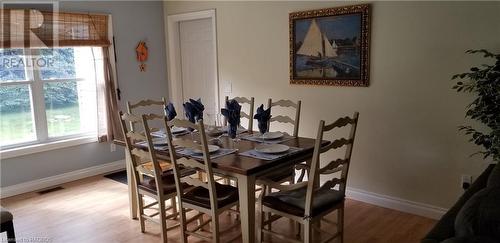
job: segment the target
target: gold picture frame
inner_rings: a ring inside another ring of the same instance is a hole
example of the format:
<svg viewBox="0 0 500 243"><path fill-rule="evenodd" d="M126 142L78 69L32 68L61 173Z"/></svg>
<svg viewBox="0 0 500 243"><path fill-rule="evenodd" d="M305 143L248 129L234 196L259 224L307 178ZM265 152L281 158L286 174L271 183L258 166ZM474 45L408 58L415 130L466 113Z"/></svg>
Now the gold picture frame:
<svg viewBox="0 0 500 243"><path fill-rule="evenodd" d="M309 85L350 86L369 86L369 78L370 14L370 4L357 5L295 12L289 14L290 73L290 84Z"/></svg>

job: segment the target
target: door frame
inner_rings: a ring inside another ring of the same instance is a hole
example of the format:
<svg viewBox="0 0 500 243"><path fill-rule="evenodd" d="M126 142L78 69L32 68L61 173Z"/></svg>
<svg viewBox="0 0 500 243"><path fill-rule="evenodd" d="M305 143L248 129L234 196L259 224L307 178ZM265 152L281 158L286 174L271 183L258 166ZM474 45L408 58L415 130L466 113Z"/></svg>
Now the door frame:
<svg viewBox="0 0 500 243"><path fill-rule="evenodd" d="M169 100L180 110L184 101L183 92L181 56L180 47L180 40L179 23L182 21L196 20L210 18L212 22L213 32L214 63L216 87L214 87L214 94L216 98L216 110L220 111L220 101L218 59L217 38L216 9L206 10L186 13L171 15L167 16L167 30L168 48L167 48L168 64L167 71L168 69Z"/></svg>

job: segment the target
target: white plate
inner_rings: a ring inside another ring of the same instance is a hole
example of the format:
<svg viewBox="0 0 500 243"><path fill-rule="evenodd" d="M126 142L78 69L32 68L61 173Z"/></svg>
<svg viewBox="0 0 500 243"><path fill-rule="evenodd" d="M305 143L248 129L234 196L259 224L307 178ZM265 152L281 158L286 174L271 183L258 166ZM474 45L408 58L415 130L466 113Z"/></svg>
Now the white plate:
<svg viewBox="0 0 500 243"><path fill-rule="evenodd" d="M165 138L153 138L152 143L153 141L153 145L161 146L164 145L168 145L167 139Z"/></svg>
<svg viewBox="0 0 500 243"><path fill-rule="evenodd" d="M174 134L182 133L186 131L187 131L187 129L182 127L175 127L175 126L171 128L171 133Z"/></svg>
<svg viewBox="0 0 500 243"><path fill-rule="evenodd" d="M218 151L220 148L219 146L213 145L208 145L208 147L209 153L213 153ZM201 148L199 149L193 149L193 153L198 154L203 154L203 152Z"/></svg>
<svg viewBox="0 0 500 243"><path fill-rule="evenodd" d="M270 154L274 154L281 153L288 151L290 148L289 146L281 144L261 144L255 147L255 151L262 153Z"/></svg>
<svg viewBox="0 0 500 243"><path fill-rule="evenodd" d="M266 140L271 140L278 139L284 136L284 134L280 132L268 132L262 135L258 135L258 139L259 138L263 139L262 138Z"/></svg>

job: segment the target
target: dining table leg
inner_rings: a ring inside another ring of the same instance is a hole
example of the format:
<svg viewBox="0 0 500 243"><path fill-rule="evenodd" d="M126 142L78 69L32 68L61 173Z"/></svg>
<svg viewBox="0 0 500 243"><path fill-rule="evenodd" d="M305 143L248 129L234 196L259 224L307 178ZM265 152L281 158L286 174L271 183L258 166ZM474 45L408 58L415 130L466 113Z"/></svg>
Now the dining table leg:
<svg viewBox="0 0 500 243"><path fill-rule="evenodd" d="M238 184L240 211L241 226L242 234L242 243L254 243L256 238L255 225L255 176L237 175Z"/></svg>
<svg viewBox="0 0 500 243"><path fill-rule="evenodd" d="M130 216L133 220L138 218L138 204L136 194L137 193L135 185L135 178L133 175L132 167L131 163L132 163L129 153L125 153L126 166L127 182L128 186L129 206L130 212Z"/></svg>

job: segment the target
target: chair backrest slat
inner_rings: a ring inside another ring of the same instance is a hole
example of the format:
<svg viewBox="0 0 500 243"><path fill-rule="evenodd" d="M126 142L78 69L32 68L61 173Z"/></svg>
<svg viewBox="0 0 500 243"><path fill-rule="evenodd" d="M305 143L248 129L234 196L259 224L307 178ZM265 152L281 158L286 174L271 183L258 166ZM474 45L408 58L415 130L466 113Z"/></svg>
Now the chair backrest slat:
<svg viewBox="0 0 500 243"><path fill-rule="evenodd" d="M342 170L342 165L346 163L348 163L348 159L338 159L330 162L322 168L319 171L320 174L329 174L337 172L341 170Z"/></svg>
<svg viewBox="0 0 500 243"><path fill-rule="evenodd" d="M136 103L131 103L129 100L127 103L127 110L128 114L132 115L133 114L140 117L141 114L136 114L137 113L135 110L140 108L149 107L161 106L162 110L161 114L165 115L166 100L163 96L160 100L154 100L150 99L140 100L140 101ZM137 123L141 123L142 122L142 118L138 121L135 119L130 121L130 130L135 132Z"/></svg>
<svg viewBox="0 0 500 243"><path fill-rule="evenodd" d="M327 145L322 147L321 149L321 153L327 152L328 150L335 149L342 147L342 146L351 144L353 141L353 139L348 139L343 138L335 140L334 141Z"/></svg>
<svg viewBox="0 0 500 243"><path fill-rule="evenodd" d="M140 141L146 141L147 138L146 137L143 133L129 131L129 132L126 133L126 137L130 138L135 141L139 140Z"/></svg>
<svg viewBox="0 0 500 243"><path fill-rule="evenodd" d="M166 117L164 120L166 128L167 141L170 153L170 159L173 164L176 186L179 197L179 202L182 206L184 192L182 185L183 182L196 186L201 186L208 189L209 193L211 209L214 214L218 207L216 197L217 199L217 193L215 187L215 181L212 169L212 166L210 158L210 154L208 151L208 144L203 120L199 120L196 125L187 120L175 119L167 122ZM184 142L184 144L191 144L196 147L189 147L199 149L203 152L203 161L197 161L190 158L182 157L176 151L173 136L171 130L171 126L190 128L198 130L199 139L202 143L193 145L193 142ZM200 172L204 172L206 175L206 181L202 178L194 178L181 172L181 169L194 169Z"/></svg>
<svg viewBox="0 0 500 243"><path fill-rule="evenodd" d="M334 190L338 185L338 191L345 194L347 178L356 131L359 113L355 112L352 118L347 117L341 118L330 124L326 125L324 121L320 121L312 160L308 177L309 179L307 187L305 206L305 216L311 216L314 197L315 192L318 188L319 180L320 175L326 175L341 172L340 177L334 177L331 179L326 181L321 187L323 190L324 188ZM348 138L343 138L337 139L325 146L322 146L323 137L326 132L331 130L334 128L340 128L349 125L351 125L350 133ZM320 155L332 149L337 149L342 147L345 146L346 150L344 158L331 161L321 168L320 167Z"/></svg>
<svg viewBox="0 0 500 243"><path fill-rule="evenodd" d="M135 148L134 148L129 152L133 155L139 157L142 161L150 159L150 153L141 149Z"/></svg>
<svg viewBox="0 0 500 243"><path fill-rule="evenodd" d="M295 121L291 118L287 116L279 115L277 116L275 116L270 118L270 122L274 122L274 121L282 123L289 123L293 125L295 125Z"/></svg>
<svg viewBox="0 0 500 243"><path fill-rule="evenodd" d="M152 100L150 99L142 100L134 104L130 104L130 102L128 103L129 105L127 106L131 109L134 109L139 107L143 107L155 105L165 105L165 102L163 97L162 100L158 101L159 100Z"/></svg>
<svg viewBox="0 0 500 243"><path fill-rule="evenodd" d="M300 99L296 104L292 101L288 100L280 100L273 102L272 99L268 99L268 108L271 108L271 112L272 116L270 120L269 121L268 130L270 129L272 121L273 122L277 122L291 124L293 127L293 131L292 135L295 137L299 136L298 135L299 123L300 119L301 103ZM273 107L277 107L292 108L295 110L295 117L293 118L283 115L273 115L272 109Z"/></svg>
<svg viewBox="0 0 500 243"><path fill-rule="evenodd" d="M240 113L240 117L248 119L248 125L247 130L252 132L253 128L253 124L254 108L254 97L247 98L245 97L233 97L232 99L237 101L240 105L243 104L247 104L249 108L248 109L248 113L242 110ZM230 98L227 95L225 98L225 103L226 105ZM227 120L228 119L224 118L224 125L227 126Z"/></svg>

